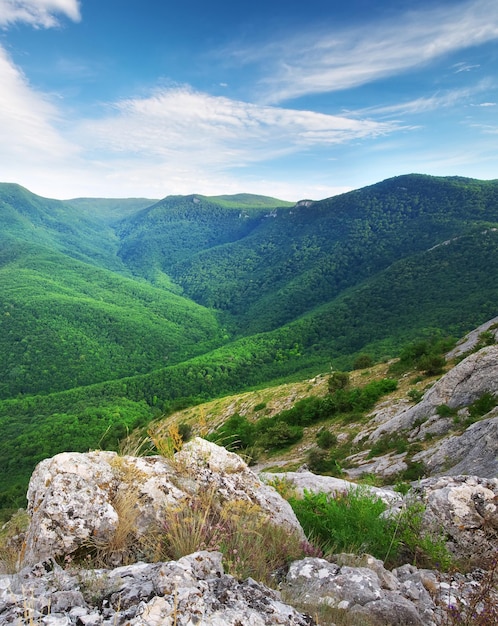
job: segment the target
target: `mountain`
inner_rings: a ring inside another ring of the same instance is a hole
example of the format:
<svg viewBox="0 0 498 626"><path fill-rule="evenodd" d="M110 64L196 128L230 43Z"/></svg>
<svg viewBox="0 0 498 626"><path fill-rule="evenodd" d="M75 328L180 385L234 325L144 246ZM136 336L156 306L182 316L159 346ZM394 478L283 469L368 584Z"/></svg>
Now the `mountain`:
<svg viewBox="0 0 498 626"><path fill-rule="evenodd" d="M302 378L330 368L348 369L358 355L367 351L375 361L395 356L404 344L418 337L458 336L495 315L498 289L498 181L406 175L323 201L291 203L246 193L233 196L170 196L159 201L140 199L80 199L60 201L41 198L14 184L0 184L0 425L4 434L0 446L0 468L6 484L0 498L5 506L24 491L26 479L36 462L59 451L115 446L128 431L173 408L284 379Z"/></svg>

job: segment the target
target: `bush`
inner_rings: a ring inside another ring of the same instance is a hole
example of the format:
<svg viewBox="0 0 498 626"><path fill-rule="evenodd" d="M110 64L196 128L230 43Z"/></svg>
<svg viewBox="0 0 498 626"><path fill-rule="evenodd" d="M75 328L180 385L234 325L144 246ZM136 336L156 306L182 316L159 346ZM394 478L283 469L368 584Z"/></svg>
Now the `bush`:
<svg viewBox="0 0 498 626"><path fill-rule="evenodd" d="M493 409L498 403L498 398L492 394L488 392L486 392L479 398L473 403L469 407L469 411L470 417L475 419L481 417L485 415Z"/></svg>
<svg viewBox="0 0 498 626"><path fill-rule="evenodd" d="M347 372L335 371L329 376L328 383L328 389L329 393L333 393L340 389L346 389L349 385L349 375Z"/></svg>
<svg viewBox="0 0 498 626"><path fill-rule="evenodd" d="M408 391L408 396L413 402L418 403L422 399L423 395L424 395L422 391L414 387Z"/></svg>
<svg viewBox="0 0 498 626"><path fill-rule="evenodd" d="M304 530L310 541L315 544L326 554L337 552L369 553L378 558L385 560L392 548L392 537L386 533L386 520L380 516L386 511L386 505L383 501L364 490L360 488L333 496L329 494L305 492L302 499L291 498L290 503Z"/></svg>
<svg viewBox="0 0 498 626"><path fill-rule="evenodd" d="M213 433L208 436L207 439L222 445L231 450L238 450L250 447L254 445L256 437L256 429L254 424L245 417L236 413L229 418L224 424Z"/></svg>
<svg viewBox="0 0 498 626"><path fill-rule="evenodd" d="M343 473L342 469L336 458L330 455L328 451L315 447L309 450L306 457L307 464L310 470L318 474L325 474L337 476Z"/></svg>
<svg viewBox="0 0 498 626"><path fill-rule="evenodd" d="M355 370L364 369L372 366L373 364L373 359L370 355L366 354L360 354L355 360L353 364L353 369Z"/></svg>
<svg viewBox="0 0 498 626"><path fill-rule="evenodd" d="M278 422L266 430L266 431L259 441L263 447L270 449L277 449L284 448L302 439L303 435L303 429L299 426L293 426L283 422Z"/></svg>
<svg viewBox="0 0 498 626"><path fill-rule="evenodd" d="M403 563L410 562L422 567L437 568L448 571L452 564L452 558L446 546L444 537L424 532L422 528L424 505L418 502L410 503L397 515L391 517L383 515L388 507L382 500L363 488L359 487L334 496L330 494L305 492L303 498L291 498L289 501L310 541L327 554L339 552L368 553L394 567Z"/></svg>
<svg viewBox="0 0 498 626"><path fill-rule="evenodd" d="M457 411L457 409L449 407L448 405L444 404L443 404L436 407L436 412L439 416L444 417L452 417L456 415Z"/></svg>
<svg viewBox="0 0 498 626"><path fill-rule="evenodd" d="M327 450L337 443L337 436L329 431L328 429L323 428L317 433L316 437L317 443L320 448Z"/></svg>

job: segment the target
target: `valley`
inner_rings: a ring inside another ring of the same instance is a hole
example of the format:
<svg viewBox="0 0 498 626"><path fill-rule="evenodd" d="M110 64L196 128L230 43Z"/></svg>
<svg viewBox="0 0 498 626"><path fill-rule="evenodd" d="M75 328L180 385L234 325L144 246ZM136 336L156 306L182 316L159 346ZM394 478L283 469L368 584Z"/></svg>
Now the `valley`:
<svg viewBox="0 0 498 626"><path fill-rule="evenodd" d="M407 175L326 200L293 204L258 196L172 196L158 201L86 199L59 201L41 198L14 184L0 184L0 424L3 434L0 444L0 507L13 508L23 502L27 481L37 461L65 450L116 449L127 435L174 411L226 396L306 380L338 370L351 370L357 357L366 353L374 365L399 356L403 348L418 339L434 343L462 335L496 315L498 289L498 181Z"/></svg>

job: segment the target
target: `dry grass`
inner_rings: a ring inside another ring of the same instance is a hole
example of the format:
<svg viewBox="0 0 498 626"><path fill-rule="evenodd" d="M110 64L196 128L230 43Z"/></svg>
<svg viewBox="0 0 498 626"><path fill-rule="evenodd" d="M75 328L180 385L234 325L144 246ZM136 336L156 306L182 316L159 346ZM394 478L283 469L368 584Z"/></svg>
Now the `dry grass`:
<svg viewBox="0 0 498 626"><path fill-rule="evenodd" d="M20 562L24 551L24 534L28 527L29 521L29 516L25 510L19 510L6 522L0 530L0 574L10 574L18 571Z"/></svg>
<svg viewBox="0 0 498 626"><path fill-rule="evenodd" d="M109 539L104 541L94 537L86 543L76 558L81 558L91 556L93 565L97 567L104 567L130 564L145 556L150 556L150 551L155 552L149 534L142 534L138 532L138 521L141 514L140 500L142 496L139 486L147 475L134 464L121 456L117 456L110 462L117 479L118 486L111 503L118 516L118 523L115 531Z"/></svg>
<svg viewBox="0 0 498 626"><path fill-rule="evenodd" d="M225 569L230 574L240 579L250 577L267 584L275 584L275 572L291 561L300 558L304 555L304 548L298 535L289 532L282 527L271 523L258 505L246 500L223 502L215 490L208 490L190 498L174 509L165 512L163 543L163 558L177 559L198 550L217 550L223 552Z"/></svg>

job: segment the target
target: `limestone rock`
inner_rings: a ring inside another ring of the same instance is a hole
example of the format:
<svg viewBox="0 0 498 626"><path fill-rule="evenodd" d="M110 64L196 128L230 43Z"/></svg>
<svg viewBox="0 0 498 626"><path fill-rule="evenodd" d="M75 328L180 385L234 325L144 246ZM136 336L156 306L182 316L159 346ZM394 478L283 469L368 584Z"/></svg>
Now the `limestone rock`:
<svg viewBox="0 0 498 626"><path fill-rule="evenodd" d="M447 545L457 558L480 564L490 560L498 554L498 479L489 479L464 475L435 477L422 480L413 489L414 495L423 501L426 507L424 518L424 525L435 532L442 531L448 539Z"/></svg>
<svg viewBox="0 0 498 626"><path fill-rule="evenodd" d="M445 357L449 360L458 357L472 350L478 344L481 333L488 331L492 332L495 338L495 341L498 341L498 327L496 326L498 323L498 316L481 325L469 333L462 339L457 344L453 350L449 352Z"/></svg>
<svg viewBox="0 0 498 626"><path fill-rule="evenodd" d="M198 552L173 562L152 564L140 563L111 570L93 570L68 573L51 560L23 570L16 576L6 577L0 576L0 626L11 626L18 623L33 623L73 626L162 626L175 624L179 626L237 625L268 626L272 625L307 626L313 623L311 619L283 602L278 593L250 579L241 582L224 573L219 552Z"/></svg>
<svg viewBox="0 0 498 626"><path fill-rule="evenodd" d="M329 476L324 476L315 474L309 471L301 471L299 472L285 472L274 474L267 472L261 473L261 478L271 484L271 480L288 480L295 489L297 494L302 495L305 490L316 493L321 492L333 495L337 493L341 493L358 488L358 484L346 480ZM362 488L386 502L390 506L397 505L402 502L402 496L391 489L363 485Z"/></svg>
<svg viewBox="0 0 498 626"><path fill-rule="evenodd" d="M461 434L448 437L427 449L413 456L413 462L422 461L429 476L444 475L478 475L484 478L492 478L498 475L498 410L494 409L489 415L496 416L472 424Z"/></svg>
<svg viewBox="0 0 498 626"><path fill-rule="evenodd" d="M301 534L304 540L304 533L289 503L281 497L275 489L261 481L258 477L237 454L228 451L224 448L200 438L196 438L186 444L180 452L175 457L180 464L185 464L189 473L195 477L198 487L202 489L206 487L215 488L218 494L228 500L247 500L260 506L272 522L283 526L289 530L294 530Z"/></svg>
<svg viewBox="0 0 498 626"><path fill-rule="evenodd" d="M452 426L452 419L440 417L437 413L437 407L444 404L456 409L468 406L487 392L492 393L497 391L496 382L498 378L498 345L492 345L472 354L458 364L436 382L425 394L419 403L403 410L393 417L389 417L369 434L368 439L373 443L383 436L402 432L406 432L411 439L423 439L428 435L445 435ZM358 440L365 437L365 432L358 436Z"/></svg>
<svg viewBox="0 0 498 626"><path fill-rule="evenodd" d="M400 581L383 567L381 562L369 556L364 556L365 566L355 566L343 565L316 558L307 558L291 564L284 589L302 602L304 606L313 606L324 603L356 615L380 619L383 624L396 625L433 626L436 622L436 606L422 584L415 598L409 598L406 589ZM344 555L341 555L340 561L344 562Z"/></svg>
<svg viewBox="0 0 498 626"><path fill-rule="evenodd" d="M83 548L112 546L115 537L121 536L126 529L130 536L129 543L133 543L132 537L143 537L154 524L161 525L165 509L176 506L184 499L210 488L226 501L243 500L257 504L270 521L296 531L304 538L304 533L289 504L271 487L264 484L238 456L200 438L188 443L173 462L161 457L121 457L111 452L63 453L41 462L33 472L28 491L28 512L31 518L26 537L26 547L22 562L27 565L52 556L59 557L73 553ZM120 564L122 556L116 546L113 564Z"/></svg>

